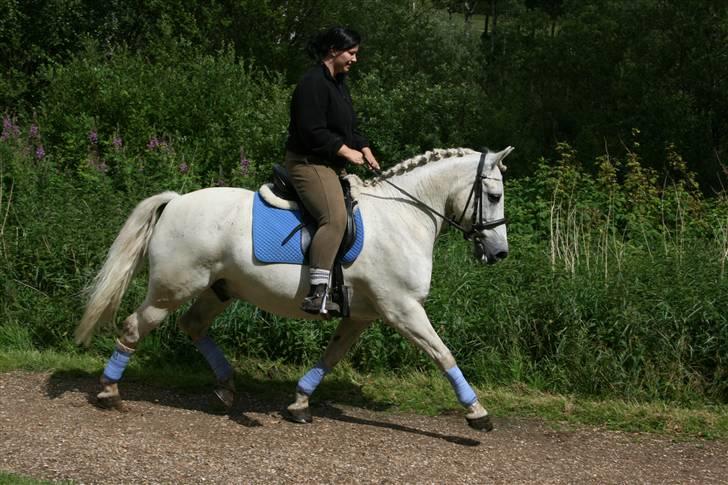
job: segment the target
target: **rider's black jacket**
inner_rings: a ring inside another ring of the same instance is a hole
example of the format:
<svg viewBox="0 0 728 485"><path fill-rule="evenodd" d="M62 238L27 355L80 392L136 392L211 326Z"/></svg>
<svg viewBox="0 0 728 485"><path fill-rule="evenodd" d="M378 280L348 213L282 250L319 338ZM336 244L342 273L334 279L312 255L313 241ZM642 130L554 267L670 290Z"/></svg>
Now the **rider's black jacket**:
<svg viewBox="0 0 728 485"><path fill-rule="evenodd" d="M290 119L286 149L297 154L314 156L322 159L322 162L335 167L344 167L347 161L336 154L343 144L358 151L370 144L357 129L357 119L348 90L344 82L345 75L332 77L326 65L320 64L308 70L302 77L293 93L290 109Z"/></svg>

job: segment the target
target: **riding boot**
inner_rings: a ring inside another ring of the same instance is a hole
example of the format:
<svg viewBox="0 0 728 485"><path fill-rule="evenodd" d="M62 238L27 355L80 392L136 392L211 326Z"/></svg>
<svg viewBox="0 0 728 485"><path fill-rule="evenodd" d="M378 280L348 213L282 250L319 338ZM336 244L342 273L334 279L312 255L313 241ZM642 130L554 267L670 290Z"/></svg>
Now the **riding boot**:
<svg viewBox="0 0 728 485"><path fill-rule="evenodd" d="M321 314L333 316L336 316L340 314L340 308L338 304L332 301L327 284L319 284L315 285L311 285L309 293L304 299L302 304L301 309L308 313L315 314Z"/></svg>

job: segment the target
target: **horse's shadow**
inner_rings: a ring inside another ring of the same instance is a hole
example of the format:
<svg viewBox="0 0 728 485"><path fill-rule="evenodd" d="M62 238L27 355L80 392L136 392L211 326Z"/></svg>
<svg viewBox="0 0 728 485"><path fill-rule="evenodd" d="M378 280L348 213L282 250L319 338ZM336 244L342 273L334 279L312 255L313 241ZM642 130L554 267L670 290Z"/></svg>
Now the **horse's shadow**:
<svg viewBox="0 0 728 485"><path fill-rule="evenodd" d="M291 390L295 388L297 382L287 379L261 379L242 372L236 376L236 400L231 410L224 409L213 393L214 382L211 378L207 383L196 383L184 388L170 388L132 373L125 375L121 392L123 400L128 403L143 402L215 415L227 415L229 419L245 427L259 427L263 424L250 414L263 414L284 417L284 409L291 399ZM381 411L391 408L391 404L369 398L361 392L361 387L345 379L334 378L322 384L317 393L321 393L323 400L314 399L311 406L314 417L322 417L343 422L388 429L430 437L465 446L478 446L480 442L470 438L437 433L389 422L349 415L343 409L331 404L332 399L343 405L375 411ZM52 373L45 386L46 395L51 399L57 399L69 392L81 392L89 404L97 406L99 401L96 396L100 389L98 374L80 370L60 370ZM261 397L255 391L265 389Z"/></svg>

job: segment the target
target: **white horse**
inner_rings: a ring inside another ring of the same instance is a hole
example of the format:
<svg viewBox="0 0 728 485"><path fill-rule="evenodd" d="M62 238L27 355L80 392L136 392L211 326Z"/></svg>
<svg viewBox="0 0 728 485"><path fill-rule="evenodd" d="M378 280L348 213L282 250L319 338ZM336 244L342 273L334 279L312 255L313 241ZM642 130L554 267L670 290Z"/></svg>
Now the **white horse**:
<svg viewBox="0 0 728 485"><path fill-rule="evenodd" d="M500 152L481 153L466 149L435 150L405 161L365 183L354 176L348 176L365 224L364 248L356 260L344 268L344 280L351 289L351 314L340 322L319 363L299 380L295 401L287 409L287 417L298 422L311 422L308 399L325 374L333 368L368 326L379 317L431 357L449 379L461 404L466 408L467 424L477 429L492 430L490 418L458 368L452 354L434 330L422 305L430 290L434 242L445 224L441 215L448 217L474 240L476 257L483 262L494 262L507 256L508 248L505 220L502 174L506 167L501 162L512 150L511 146ZM318 318L304 312L298 307L308 288L308 267L291 264L262 264L254 258L251 233L254 191L236 188L209 188L182 195L170 191L143 200L131 214L110 249L103 267L93 282L85 313L75 333L77 343L88 343L98 322L112 321L132 277L146 256L149 261L148 291L144 302L123 321L123 332L101 378L103 389L98 396L100 405L122 406L117 384L137 344L171 312L190 299L197 299L180 320L180 324L209 362L219 381L218 397L231 407L234 390L232 368L206 332L216 317L237 297L270 312L292 318Z"/></svg>

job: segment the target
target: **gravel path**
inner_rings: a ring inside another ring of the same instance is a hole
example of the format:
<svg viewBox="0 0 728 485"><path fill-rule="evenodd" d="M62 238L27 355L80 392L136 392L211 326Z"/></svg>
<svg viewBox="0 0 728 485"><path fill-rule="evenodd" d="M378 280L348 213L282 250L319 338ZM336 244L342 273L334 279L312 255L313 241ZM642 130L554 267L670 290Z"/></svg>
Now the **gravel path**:
<svg viewBox="0 0 728 485"><path fill-rule="evenodd" d="M262 402L242 392L230 416L208 413L209 395L183 393L129 382L121 388L129 412L103 411L88 403L97 390L95 378L15 372L0 374L0 470L46 479L94 483L520 483L728 483L728 442L673 442L667 437L645 434L623 433L584 428L556 431L540 421L520 419L494 419L495 431L485 434L467 428L463 416L433 417L375 412L346 406L321 404L315 408L313 425L297 425L282 420L280 413L286 402Z"/></svg>

